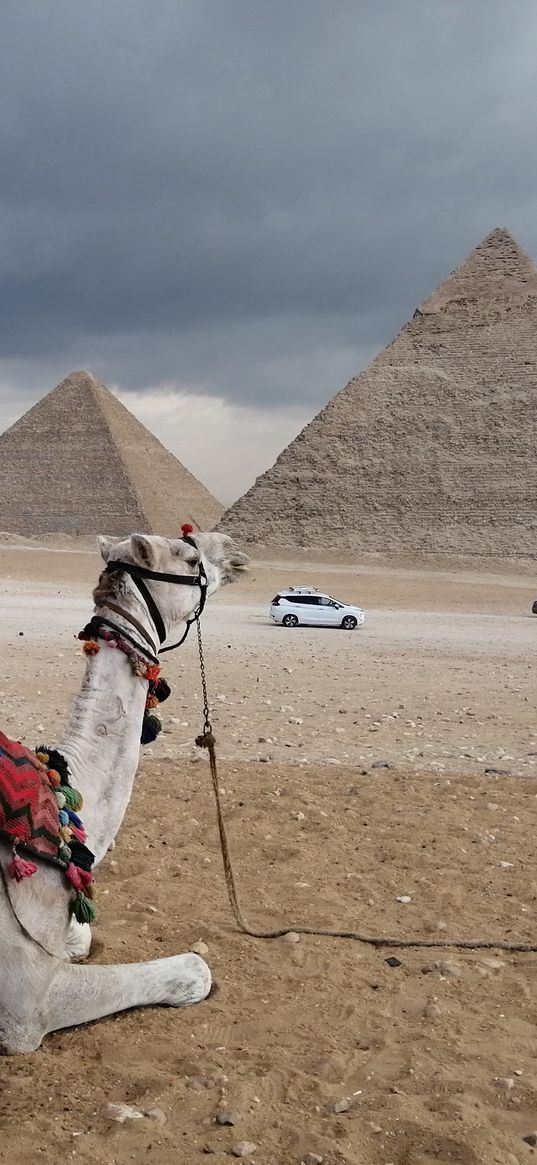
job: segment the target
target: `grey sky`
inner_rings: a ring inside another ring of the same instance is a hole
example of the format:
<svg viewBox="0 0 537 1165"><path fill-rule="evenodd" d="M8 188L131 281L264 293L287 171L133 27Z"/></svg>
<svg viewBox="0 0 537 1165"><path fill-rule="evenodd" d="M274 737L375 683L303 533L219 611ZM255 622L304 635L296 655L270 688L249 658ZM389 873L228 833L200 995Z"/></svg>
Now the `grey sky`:
<svg viewBox="0 0 537 1165"><path fill-rule="evenodd" d="M537 258L536 188L537 8L532 0L172 0L3 0L0 16L1 153L0 276L0 428L74 367L88 367L124 395L187 391L194 414L196 393L234 407L281 413L285 437L336 392L394 333L424 295L495 225L504 225ZM167 441L181 456L180 434ZM260 441L259 469L267 457Z"/></svg>

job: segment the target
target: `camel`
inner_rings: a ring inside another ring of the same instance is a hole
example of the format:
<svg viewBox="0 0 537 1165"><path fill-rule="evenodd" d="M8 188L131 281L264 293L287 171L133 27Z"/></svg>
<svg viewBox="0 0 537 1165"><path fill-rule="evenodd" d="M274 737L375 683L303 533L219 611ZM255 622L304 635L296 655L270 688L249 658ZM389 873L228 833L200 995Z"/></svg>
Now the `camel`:
<svg viewBox="0 0 537 1165"><path fill-rule="evenodd" d="M91 947L91 926L74 918L71 910L73 895L61 871L38 860L35 874L18 882L8 876L10 846L0 840L0 1051L5 1054L30 1053L38 1048L46 1034L144 1005L187 1006L204 1000L211 990L211 973L205 961L195 953L186 953L150 962L119 965L84 964ZM120 650L111 650L106 640L99 641L99 650L88 658L80 693L75 701L69 731L57 747L68 763L73 785L84 795L83 822L96 867L113 845L128 806L139 761L141 728L149 682L134 671L131 660ZM135 534L123 541L103 536L97 540L106 566L93 593L95 616L109 620L144 652L158 655L159 646L176 640L200 605L200 586L145 577L146 599L138 588L135 575L113 567L117 561L161 575L192 576L206 586L206 596L239 577L249 561L228 536L213 532L175 539Z"/></svg>

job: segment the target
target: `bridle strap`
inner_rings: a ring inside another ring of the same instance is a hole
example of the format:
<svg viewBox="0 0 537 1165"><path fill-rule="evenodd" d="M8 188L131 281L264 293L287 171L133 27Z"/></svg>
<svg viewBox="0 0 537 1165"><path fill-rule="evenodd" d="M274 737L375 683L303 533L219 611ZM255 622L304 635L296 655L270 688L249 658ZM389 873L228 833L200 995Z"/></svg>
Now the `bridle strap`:
<svg viewBox="0 0 537 1165"><path fill-rule="evenodd" d="M203 562L199 561L199 572L196 576L188 575L182 575L153 571L148 568L119 560L113 560L105 566L105 573L114 573L125 572L131 577L143 599L154 624L159 640L159 652L169 651L179 647L185 640L192 623L199 618L204 608L207 595L208 582ZM192 618L186 621L186 630L180 641L167 647L162 646L166 639L166 629L156 601L144 581L145 579L181 585L200 586L200 605ZM182 539L190 544L194 549L199 550L195 541L185 534ZM112 609L123 615L122 611L117 607ZM132 618L128 616L133 625L137 625ZM144 638L149 638L143 630ZM104 605L111 607L110 603ZM138 623L138 629L142 629Z"/></svg>
<svg viewBox="0 0 537 1165"><path fill-rule="evenodd" d="M164 623L157 604L142 578L137 577L129 571L135 585L143 598L150 615L152 619L158 636L159 644L163 643L166 637L166 633ZM119 564L120 569L125 569L128 564Z"/></svg>
<svg viewBox="0 0 537 1165"><path fill-rule="evenodd" d="M186 627L183 635L177 643L164 647L159 648L161 653L173 650L179 647L185 642L191 626L194 622L198 621L204 609L207 596L207 589L208 581L203 566L200 561L200 602L197 610L191 618L186 620ZM187 536L184 540L191 541ZM204 575L201 575L202 570Z"/></svg>
<svg viewBox="0 0 537 1165"><path fill-rule="evenodd" d="M145 640L149 645L152 650L153 655L155 655L155 648L154 643L149 634L140 622L132 615L123 610L120 606L111 601L107 600L105 604L106 609L110 610L119 615L133 626ZM126 638L130 638L125 634Z"/></svg>
<svg viewBox="0 0 537 1165"><path fill-rule="evenodd" d="M191 618L186 620L186 625L184 633L180 640L176 643L167 647L161 648L161 652L173 650L181 646L185 641L187 637L191 626L194 622L198 621L204 609L207 596L207 588L208 582L204 567L200 559L199 565L200 577L200 603L198 609ZM199 552L199 549L194 539L185 532L181 538Z"/></svg>
<svg viewBox="0 0 537 1165"><path fill-rule="evenodd" d="M151 664L157 665L159 661L155 654L153 644L151 652L142 645L122 627L111 620L101 616L94 615L87 625L77 638L86 640L98 636L99 628L104 626L116 633L118 637L125 640L141 654L146 657ZM114 608L125 618L129 618L126 614L118 608Z"/></svg>
<svg viewBox="0 0 537 1165"><path fill-rule="evenodd" d="M105 568L105 572L112 573L119 571L123 571L128 573L137 581L141 578L146 578L157 581L185 585L190 585L195 586L200 584L201 573L195 576L191 575L180 575L169 573L154 571L139 565L118 560L113 560L108 562ZM200 572L204 570L200 561Z"/></svg>

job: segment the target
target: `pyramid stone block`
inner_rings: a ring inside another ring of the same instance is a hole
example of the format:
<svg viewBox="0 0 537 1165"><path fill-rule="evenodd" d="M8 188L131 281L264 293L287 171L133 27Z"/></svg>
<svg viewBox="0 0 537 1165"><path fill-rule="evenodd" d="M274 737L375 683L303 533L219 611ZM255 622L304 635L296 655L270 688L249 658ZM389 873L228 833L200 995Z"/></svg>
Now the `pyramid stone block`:
<svg viewBox="0 0 537 1165"><path fill-rule="evenodd" d="M28 536L62 532L78 535L101 533L122 536L135 530L177 537L182 522L191 521L202 529L214 528L224 508L194 476L122 405L104 385L85 372L75 372L39 401L0 437L0 529Z"/></svg>
<svg viewBox="0 0 537 1165"><path fill-rule="evenodd" d="M537 269L506 230L494 230L421 306L395 339L362 374L352 380L279 456L276 462L225 514L220 527L241 540L275 546L309 546L371 552L410 552L495 556L537 556Z"/></svg>

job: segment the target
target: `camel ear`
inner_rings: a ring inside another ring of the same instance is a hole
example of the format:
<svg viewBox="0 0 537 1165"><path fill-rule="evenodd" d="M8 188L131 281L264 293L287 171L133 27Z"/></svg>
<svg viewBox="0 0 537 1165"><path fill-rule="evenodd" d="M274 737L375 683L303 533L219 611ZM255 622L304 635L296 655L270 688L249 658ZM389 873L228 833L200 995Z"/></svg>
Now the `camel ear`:
<svg viewBox="0 0 537 1165"><path fill-rule="evenodd" d="M97 537L97 541L101 555L105 563L108 562L111 550L117 543L117 539L108 536L100 535Z"/></svg>
<svg viewBox="0 0 537 1165"><path fill-rule="evenodd" d="M143 565L151 569L154 567L155 560L153 547L150 541L142 535L134 534L131 538L131 545L136 558L140 560Z"/></svg>

